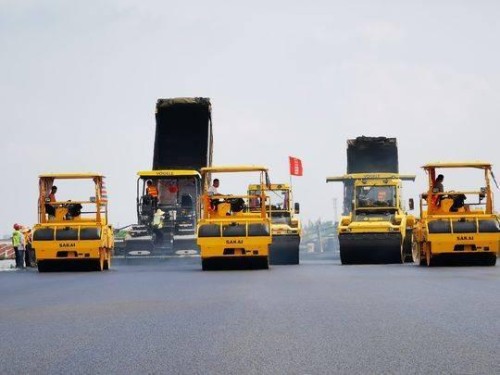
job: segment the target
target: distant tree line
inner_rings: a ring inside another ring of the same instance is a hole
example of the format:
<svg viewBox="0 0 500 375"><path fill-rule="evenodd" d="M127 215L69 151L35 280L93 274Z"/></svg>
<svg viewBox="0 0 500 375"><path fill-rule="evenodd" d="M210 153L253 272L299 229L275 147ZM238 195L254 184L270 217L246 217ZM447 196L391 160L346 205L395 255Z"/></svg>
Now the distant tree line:
<svg viewBox="0 0 500 375"><path fill-rule="evenodd" d="M301 242L301 249L305 251L323 252L328 251L338 251L337 227L337 223L332 221L322 221L320 218L314 221L310 219L302 228L303 230Z"/></svg>

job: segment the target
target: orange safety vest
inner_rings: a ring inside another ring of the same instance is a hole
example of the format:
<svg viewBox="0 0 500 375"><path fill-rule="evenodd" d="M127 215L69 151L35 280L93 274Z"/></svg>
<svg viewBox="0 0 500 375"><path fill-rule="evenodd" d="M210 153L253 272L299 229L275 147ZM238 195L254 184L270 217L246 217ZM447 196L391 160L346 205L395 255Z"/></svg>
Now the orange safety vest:
<svg viewBox="0 0 500 375"><path fill-rule="evenodd" d="M207 211L210 212L211 212L215 211L215 207L212 203L212 200L210 196L208 195L204 195L203 198L204 202L204 206L205 206Z"/></svg>
<svg viewBox="0 0 500 375"><path fill-rule="evenodd" d="M157 198L158 196L158 191L156 187L155 186L151 186L147 188L146 191L148 195L154 198Z"/></svg>

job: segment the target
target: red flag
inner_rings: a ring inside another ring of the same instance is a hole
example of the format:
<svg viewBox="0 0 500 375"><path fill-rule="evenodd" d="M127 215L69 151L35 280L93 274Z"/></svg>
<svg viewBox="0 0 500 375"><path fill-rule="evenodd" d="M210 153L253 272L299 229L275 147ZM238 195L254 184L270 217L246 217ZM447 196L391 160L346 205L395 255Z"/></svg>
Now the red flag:
<svg viewBox="0 0 500 375"><path fill-rule="evenodd" d="M297 158L289 156L290 174L291 175L297 176L301 176L303 175L303 171L302 164L301 160Z"/></svg>

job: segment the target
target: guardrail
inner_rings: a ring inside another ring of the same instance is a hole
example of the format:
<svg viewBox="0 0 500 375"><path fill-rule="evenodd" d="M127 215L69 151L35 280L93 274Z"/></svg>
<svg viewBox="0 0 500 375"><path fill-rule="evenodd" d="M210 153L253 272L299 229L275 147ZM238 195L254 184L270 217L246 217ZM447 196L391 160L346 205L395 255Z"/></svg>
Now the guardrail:
<svg viewBox="0 0 500 375"><path fill-rule="evenodd" d="M13 247L9 244L6 244L0 243L0 259L14 259L14 251Z"/></svg>

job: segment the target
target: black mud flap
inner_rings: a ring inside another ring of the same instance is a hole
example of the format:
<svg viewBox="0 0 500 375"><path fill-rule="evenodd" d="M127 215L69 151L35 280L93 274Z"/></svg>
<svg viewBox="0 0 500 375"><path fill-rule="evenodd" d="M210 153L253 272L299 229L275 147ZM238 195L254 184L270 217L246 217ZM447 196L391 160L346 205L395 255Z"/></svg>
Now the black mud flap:
<svg viewBox="0 0 500 375"><path fill-rule="evenodd" d="M381 264L402 263L401 251L402 241L401 233L345 233L339 234L340 256L342 264Z"/></svg>
<svg viewBox="0 0 500 375"><path fill-rule="evenodd" d="M294 265L299 264L299 251L300 237L297 235L274 235L272 239L272 243L269 249L269 263L272 265Z"/></svg>

